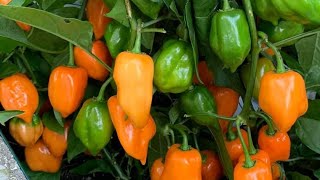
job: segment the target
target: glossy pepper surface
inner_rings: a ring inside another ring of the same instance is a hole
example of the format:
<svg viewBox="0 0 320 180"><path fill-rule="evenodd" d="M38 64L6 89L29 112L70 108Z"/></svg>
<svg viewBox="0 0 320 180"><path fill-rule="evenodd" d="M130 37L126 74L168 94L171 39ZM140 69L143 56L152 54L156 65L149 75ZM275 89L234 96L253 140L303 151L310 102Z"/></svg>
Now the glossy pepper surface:
<svg viewBox="0 0 320 180"><path fill-rule="evenodd" d="M115 63L113 75L114 80L117 86L117 98L126 115L132 120L133 125L138 128L143 128L147 124L149 120L153 91L153 84L154 66L153 61L151 57L145 54L139 54L128 52L121 52L117 57Z"/></svg>
<svg viewBox="0 0 320 180"><path fill-rule="evenodd" d="M130 29L125 26L114 20L115 21L110 22L107 27L104 36L108 49L112 58L116 58L117 55L121 52L127 50L128 44L130 37Z"/></svg>
<svg viewBox="0 0 320 180"><path fill-rule="evenodd" d="M281 132L277 131L274 135L269 135L267 134L267 130L268 126L263 126L259 131L258 140L259 148L263 150L269 154L270 160L272 162L288 160L290 155L290 149L291 143L290 138L286 132Z"/></svg>
<svg viewBox="0 0 320 180"><path fill-rule="evenodd" d="M150 114L146 125L142 128L135 128L132 122L129 117L127 117L118 100L116 96L111 96L107 102L112 122L114 126L119 140L126 153L136 159L140 160L141 164L145 165L147 156L148 150L149 141L152 139L156 132L156 125L151 115Z"/></svg>
<svg viewBox="0 0 320 180"><path fill-rule="evenodd" d="M31 146L25 148L25 156L26 162L29 168L33 171L41 171L50 173L54 173L58 171L60 168L62 161L62 157L57 157L53 156L47 147L44 143L42 139L40 139L35 145Z"/></svg>
<svg viewBox="0 0 320 180"><path fill-rule="evenodd" d="M223 176L223 169L219 160L219 158L213 151L207 150L203 150L202 152L201 150L202 162L202 174L202 180L220 180Z"/></svg>
<svg viewBox="0 0 320 180"><path fill-rule="evenodd" d="M296 122L297 118L304 114L308 108L308 102L304 80L300 74L296 72L290 70L283 73L268 72L262 77L261 82L259 96L259 105L263 111L270 115L272 119L278 130L282 132L286 132L290 130L291 126Z"/></svg>
<svg viewBox="0 0 320 180"><path fill-rule="evenodd" d="M154 76L154 83L158 90L165 93L180 93L188 89L192 83L193 69L193 56L192 49L190 45L184 41L180 40L168 40L163 46L160 50L160 52L155 59Z"/></svg>
<svg viewBox="0 0 320 180"><path fill-rule="evenodd" d="M271 169L270 165L268 165L263 162L259 160L255 160L254 166L250 168L248 168L244 167L244 162L239 162L236 166L234 170L234 180L272 180L272 176Z"/></svg>
<svg viewBox="0 0 320 180"><path fill-rule="evenodd" d="M258 100L260 88L261 80L264 74L270 71L274 71L275 69L275 67L272 61L267 58L263 57L258 59L256 73L254 87L253 93L253 97L257 100ZM243 65L240 72L241 78L246 89L250 78L251 64L252 63L248 63L248 64Z"/></svg>
<svg viewBox="0 0 320 180"><path fill-rule="evenodd" d="M113 132L113 127L112 122L110 118L109 112L105 102L104 101L100 101L95 98L92 98L85 101L82 106L74 122L73 129L75 134L81 141L85 147L89 150L92 155L96 155L110 140L111 136Z"/></svg>
<svg viewBox="0 0 320 180"><path fill-rule="evenodd" d="M237 68L241 65L248 54L251 48L251 41L249 29L247 20L244 11L240 9L231 9L227 0L224 0L224 7L222 11L219 11L213 15L211 24L210 39L210 45L212 49L219 58L223 63L226 68L230 68L230 72L235 72Z"/></svg>
<svg viewBox="0 0 320 180"><path fill-rule="evenodd" d="M74 47L74 56L75 64L80 67L81 67L87 70L88 76L92 78L100 81L104 81L109 74L109 72L105 67L92 57L79 47ZM99 58L102 61L110 66L111 66L112 62L112 60L107 48L103 42L99 40L93 42L92 50L91 50L93 54Z"/></svg>
<svg viewBox="0 0 320 180"><path fill-rule="evenodd" d="M133 3L140 9L142 13L148 16L153 19L155 19L157 18L160 11L163 5L163 1L161 0L151 0L153 1L147 0L132 0Z"/></svg>
<svg viewBox="0 0 320 180"><path fill-rule="evenodd" d="M282 173L282 168L280 164L276 163L272 163L271 167L272 175L272 179L275 180L284 180L285 178Z"/></svg>
<svg viewBox="0 0 320 180"><path fill-rule="evenodd" d="M228 139L228 137L225 138L225 144L229 155L231 159L234 163L236 163L241 155L243 154L243 150L240 139L237 135L235 138L236 139ZM242 129L241 128L241 133L243 138L244 138L245 143L248 147L248 136L246 131Z"/></svg>
<svg viewBox="0 0 320 180"><path fill-rule="evenodd" d="M266 151L259 149L258 148L256 154L250 155L251 159L254 160L259 160L265 163L266 165L271 166L271 163L269 155ZM239 158L238 162L244 162L245 160L245 156L243 153Z"/></svg>
<svg viewBox="0 0 320 180"><path fill-rule="evenodd" d="M88 0L86 7L86 13L88 21L92 24L93 28L94 36L95 34L95 39L97 40L103 37L104 34L107 26L107 24L112 20L104 15L110 11L108 7L105 4L103 0Z"/></svg>
<svg viewBox="0 0 320 180"><path fill-rule="evenodd" d="M15 74L1 80L0 83L0 101L2 105L5 110L18 110L23 111L25 112L17 116L23 120L27 123L31 123L32 121L33 115L35 112L38 106L39 102L39 95L37 90L35 86L29 78L23 74Z"/></svg>
<svg viewBox="0 0 320 180"><path fill-rule="evenodd" d="M42 122L39 117L34 117L32 121L33 122L27 123L22 120L18 118L14 118L10 120L9 125L9 131L12 137L22 146L30 146L34 145L41 136L43 131L43 126Z"/></svg>
<svg viewBox="0 0 320 180"><path fill-rule="evenodd" d="M83 97L86 89L88 76L86 70L80 67L78 68L76 67L58 66L51 72L49 80L48 89L48 93L49 99L53 109L61 113L62 117L65 118L71 114L79 107Z"/></svg>
<svg viewBox="0 0 320 180"><path fill-rule="evenodd" d="M201 156L199 151L195 149L191 148L188 150L184 151L180 149L181 144L173 144L169 149L166 155L164 169L161 177L160 180L169 180L167 179L182 180L189 179L192 177L193 180L201 180Z"/></svg>
<svg viewBox="0 0 320 180"><path fill-rule="evenodd" d="M213 73L209 68L206 62L207 61L200 61L198 64L198 70L200 78L204 84L205 86L209 86L214 84L214 77ZM194 74L193 81L196 84L200 84L200 83L195 75Z"/></svg>
<svg viewBox="0 0 320 180"><path fill-rule="evenodd" d="M162 173L163 173L164 165L162 161L162 158L158 158L160 159L156 159L153 163L151 169L151 171L150 176L151 180L160 180Z"/></svg>
<svg viewBox="0 0 320 180"><path fill-rule="evenodd" d="M194 86L188 90L181 95L179 100L181 108L185 113L192 115L192 114L201 113L206 113L208 112L215 113L217 112L217 108L216 103L212 95L209 91L205 86ZM206 116L192 116L192 119L199 124L204 125L213 125L213 121L217 119L212 117Z"/></svg>
<svg viewBox="0 0 320 180"><path fill-rule="evenodd" d="M274 25L277 25L280 18L277 11L276 10L271 1L272 0L251 0L251 3L254 13L260 17L262 19L270 22Z"/></svg>

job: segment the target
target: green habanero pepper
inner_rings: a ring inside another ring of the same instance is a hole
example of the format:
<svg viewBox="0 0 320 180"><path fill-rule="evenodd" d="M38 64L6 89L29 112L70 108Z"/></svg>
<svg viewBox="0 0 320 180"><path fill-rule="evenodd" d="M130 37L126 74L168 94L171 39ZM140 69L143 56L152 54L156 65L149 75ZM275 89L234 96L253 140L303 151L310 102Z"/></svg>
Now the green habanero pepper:
<svg viewBox="0 0 320 180"><path fill-rule="evenodd" d="M274 25L277 25L280 18L271 1L272 0L251 0L251 2L254 13L262 19L270 22Z"/></svg>
<svg viewBox="0 0 320 180"><path fill-rule="evenodd" d="M288 38L302 33L304 32L304 26L301 24L291 21L280 21L278 25L277 26L273 26L271 23L264 21L258 25L259 30L264 32L268 35L268 39L269 41L274 43ZM292 45L297 41L293 41L282 46L288 46Z"/></svg>
<svg viewBox="0 0 320 180"><path fill-rule="evenodd" d="M320 1L318 0L271 0L280 17L286 20L294 21L303 24L320 24Z"/></svg>
<svg viewBox="0 0 320 180"><path fill-rule="evenodd" d="M106 29L104 36L107 46L112 58L116 58L117 55L121 52L127 50L128 44L130 37L130 30L126 27L116 21L111 21L113 22L110 22Z"/></svg>
<svg viewBox="0 0 320 180"><path fill-rule="evenodd" d="M139 8L142 13L148 16L153 19L155 19L157 18L160 11L163 6L163 0L132 0L133 3Z"/></svg>
<svg viewBox="0 0 320 180"><path fill-rule="evenodd" d="M249 29L247 20L244 11L240 9L234 9L230 7L228 0L224 0L223 10L218 11L213 17L211 22L210 43L211 48L220 59L223 63L225 67L230 68L230 72L235 72L238 67L242 64L244 60L248 55L251 48L251 41Z"/></svg>
<svg viewBox="0 0 320 180"><path fill-rule="evenodd" d="M193 60L193 54L191 46L187 42L180 40L169 40L164 43L162 48L157 52L154 58L155 59L154 72L154 83L157 89L162 92L167 93L180 93L188 89L192 82L193 73L194 65Z"/></svg>
<svg viewBox="0 0 320 180"><path fill-rule="evenodd" d="M263 57L261 59L260 57L257 63L257 69L255 79L254 89L253 93L253 97L257 100L258 100L260 87L260 84L262 77L266 72L275 70L275 67L271 60ZM249 81L250 76L251 64L249 63L242 66L240 72L241 78L246 88Z"/></svg>

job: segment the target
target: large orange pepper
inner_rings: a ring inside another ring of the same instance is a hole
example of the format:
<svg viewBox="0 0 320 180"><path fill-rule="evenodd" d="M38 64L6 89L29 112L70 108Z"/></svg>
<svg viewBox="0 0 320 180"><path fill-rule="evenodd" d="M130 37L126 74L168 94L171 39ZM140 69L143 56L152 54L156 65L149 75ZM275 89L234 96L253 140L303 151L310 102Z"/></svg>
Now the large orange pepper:
<svg viewBox="0 0 320 180"><path fill-rule="evenodd" d="M219 158L213 151L207 150L203 150L202 152L201 150L202 160L202 180L220 180L223 176L223 169L219 160Z"/></svg>
<svg viewBox="0 0 320 180"><path fill-rule="evenodd" d="M200 79L201 79L205 86L209 86L214 84L214 76L212 70L211 72L207 65L206 61L200 61L198 64L198 71ZM193 82L196 84L200 84L200 82L199 82L197 77L195 75L193 78Z"/></svg>
<svg viewBox="0 0 320 180"><path fill-rule="evenodd" d="M32 122L33 115L35 112L38 106L39 101L39 97L38 92L34 84L24 74L14 74L0 81L0 100L4 109L7 110L18 110L23 111L25 112L17 116L18 117L22 119L26 122L28 123Z"/></svg>
<svg viewBox="0 0 320 180"><path fill-rule="evenodd" d="M104 15L110 11L108 7L105 4L103 0L88 0L86 7L86 13L88 21L92 24L93 28L94 36L95 34L95 39L97 40L102 38L105 32L107 26L111 21L112 20Z"/></svg>
<svg viewBox="0 0 320 180"><path fill-rule="evenodd" d="M267 131L268 126L263 126L259 131L258 140L259 148L263 150L269 154L270 160L272 162L274 162L284 160L288 160L290 155L290 149L291 143L290 138L286 132L284 132L276 131L274 135L269 135Z"/></svg>
<svg viewBox="0 0 320 180"><path fill-rule="evenodd" d="M239 101L239 94L235 91L229 88L223 87L213 86L209 86L208 88L211 93L214 97L215 101L217 105L217 111L218 115L229 117L232 117L233 115L236 111L238 107ZM223 132L226 132L227 128L229 122L225 120L219 119L219 122Z"/></svg>
<svg viewBox="0 0 320 180"><path fill-rule="evenodd" d="M152 165L150 172L150 176L151 180L160 180L162 173L163 173L164 165L162 161L162 158L159 158L155 160Z"/></svg>
<svg viewBox="0 0 320 180"><path fill-rule="evenodd" d="M58 111L63 116L61 117L65 118L71 114L79 107L82 100L84 96L85 90L86 89L88 76L86 70L80 67L75 67L59 66L52 71L50 75L48 87L48 91L49 99L54 110Z"/></svg>
<svg viewBox="0 0 320 180"><path fill-rule="evenodd" d="M304 80L301 75L296 72L290 70L282 73L268 72L262 77L260 86L259 99L259 105L264 112L271 116L274 123L280 132L285 132L289 131L292 125L296 122L297 118L304 114L308 108L308 100L306 92L305 84Z"/></svg>
<svg viewBox="0 0 320 180"><path fill-rule="evenodd" d="M234 180L272 180L272 176L271 169L270 165L265 164L263 161L259 160L253 160L255 161L253 167L249 167L251 168L244 167L244 163L243 161L239 161L234 170Z"/></svg>
<svg viewBox="0 0 320 180"><path fill-rule="evenodd" d="M41 171L50 173L54 173L58 171L60 169L62 160L62 156L60 157L56 157L52 155L48 148L44 143L42 139L40 139L35 145L31 146L25 148L25 156L26 162L29 167L32 171Z"/></svg>
<svg viewBox="0 0 320 180"><path fill-rule="evenodd" d="M43 132L43 126L42 122L39 117L34 117L31 123L27 123L22 120L18 118L14 118L10 120L9 125L9 131L12 137L22 146L30 146L34 145L41 136Z"/></svg>
<svg viewBox="0 0 320 180"><path fill-rule="evenodd" d="M146 54L139 54L128 52L122 52L116 57L113 75L115 82L117 86L117 97L121 106L128 117L133 121L133 125L138 128L143 128L147 124L150 115L150 111L153 93L153 84L154 66L152 58Z"/></svg>
<svg viewBox="0 0 320 180"><path fill-rule="evenodd" d="M87 70L88 74L88 76L92 78L100 81L104 81L109 74L109 71L101 64L83 50L79 47L74 47L74 54L75 64L78 66L83 68ZM107 48L103 42L99 40L98 40L94 42L93 43L92 50L91 50L93 54L97 56L100 60L111 66L112 60L112 59Z"/></svg>
<svg viewBox="0 0 320 180"><path fill-rule="evenodd" d="M165 163L162 175L160 179L163 180L184 180L188 179L197 180L201 180L201 156L199 151L190 147L189 150L184 150L180 149L181 144L173 144L169 149L166 155L165 159Z"/></svg>
<svg viewBox="0 0 320 180"><path fill-rule="evenodd" d="M250 155L251 159L254 160L259 160L265 163L269 166L271 166L271 162L269 161L271 161L269 155L266 151L259 149L258 148L256 154ZM239 159L238 162L244 162L245 160L245 156L246 155L242 154Z"/></svg>
<svg viewBox="0 0 320 180"><path fill-rule="evenodd" d="M244 153L243 150L240 139L233 131L233 135L228 137L229 133L226 137L225 135L225 144L229 155L231 160L232 160L235 165L237 163L240 156ZM246 131L242 129L241 128L241 133L244 139L246 145L248 146L248 135Z"/></svg>
<svg viewBox="0 0 320 180"><path fill-rule="evenodd" d="M107 103L113 125L114 125L119 140L126 153L136 159L140 160L141 164L145 165L147 156L148 150L149 141L152 139L156 132L156 126L154 120L150 114L148 120L144 128L135 128L132 123L129 117L127 117L124 111L120 105L118 100L116 96L111 96Z"/></svg>
<svg viewBox="0 0 320 180"><path fill-rule="evenodd" d="M64 155L67 149L67 140L70 124L72 122L68 121L64 124L64 133L62 134L60 134L46 127L44 129L42 137L43 141L46 145L50 151L54 156L59 157Z"/></svg>

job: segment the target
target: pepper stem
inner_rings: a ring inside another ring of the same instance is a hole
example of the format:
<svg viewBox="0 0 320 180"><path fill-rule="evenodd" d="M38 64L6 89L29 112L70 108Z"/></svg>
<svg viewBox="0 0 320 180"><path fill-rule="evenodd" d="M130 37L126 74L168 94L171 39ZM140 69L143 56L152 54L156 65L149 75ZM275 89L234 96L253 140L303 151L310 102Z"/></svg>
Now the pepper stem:
<svg viewBox="0 0 320 180"><path fill-rule="evenodd" d="M254 162L251 158L248 150L243 137L241 133L240 127L241 121L242 121L244 120L239 118L236 122L236 126L238 133L239 138L244 152L245 158L244 167L246 168L250 168L254 166Z"/></svg>
<svg viewBox="0 0 320 180"><path fill-rule="evenodd" d="M268 126L268 128L266 132L268 136L273 136L276 132L276 131L273 126L273 123L272 123L270 118L266 115L262 113L258 112L255 112L255 114L256 114L263 119L264 119Z"/></svg>
<svg viewBox="0 0 320 180"><path fill-rule="evenodd" d="M285 69L282 56L281 55L277 48L276 48L271 42L267 41L265 42L267 46L271 48L275 54L277 63L277 67L276 72L279 73L284 73L285 71Z"/></svg>
<svg viewBox="0 0 320 180"><path fill-rule="evenodd" d="M207 116L221 119L229 121L236 121L236 118L232 117L228 117L219 115L215 113L210 112L206 112L204 113L199 113L189 114L185 114L184 117L188 117L203 116Z"/></svg>
<svg viewBox="0 0 320 180"><path fill-rule="evenodd" d="M111 75L103 84L100 89L97 99L99 101L103 101L104 99L104 93L107 86L112 80L113 78Z"/></svg>
<svg viewBox="0 0 320 180"><path fill-rule="evenodd" d="M34 84L37 85L38 85L38 83L35 75L31 68L31 67L28 61L24 55L23 52L16 53L18 54L18 55L21 59L24 65L28 71Z"/></svg>
<svg viewBox="0 0 320 180"><path fill-rule="evenodd" d="M171 127L176 130L182 135L183 141L180 147L180 148L182 151L186 151L190 150L190 147L188 143L188 139L186 134L182 128L177 126L178 125L175 125Z"/></svg>
<svg viewBox="0 0 320 180"><path fill-rule="evenodd" d="M138 19L137 22L136 37L134 47L132 50L132 52L137 53L141 53L141 26L142 22L141 19Z"/></svg>
<svg viewBox="0 0 320 180"><path fill-rule="evenodd" d="M228 0L224 0L223 3L223 9L224 11L230 9L231 8Z"/></svg>
<svg viewBox="0 0 320 180"><path fill-rule="evenodd" d="M72 67L76 65L74 63L74 59L73 44L72 43L69 43L69 60L67 65Z"/></svg>
<svg viewBox="0 0 320 180"><path fill-rule="evenodd" d="M104 147L103 151L110 164L112 164L112 165L118 174L120 179L124 180L128 180L129 179L122 170L120 166L118 165L116 161L106 149Z"/></svg>
<svg viewBox="0 0 320 180"><path fill-rule="evenodd" d="M198 146L197 136L196 136L198 132L198 129L194 128L193 129L193 138L194 140L195 148L200 151L199 144Z"/></svg>
<svg viewBox="0 0 320 180"><path fill-rule="evenodd" d="M256 148L254 147L252 137L251 129L248 125L247 127L248 138L249 144L249 154L252 155L256 154L257 152Z"/></svg>
<svg viewBox="0 0 320 180"><path fill-rule="evenodd" d="M232 126L233 128L233 123L231 122L229 122L228 126L228 130L226 134L226 138L228 141L232 141L236 139L237 137L237 136L233 131Z"/></svg>

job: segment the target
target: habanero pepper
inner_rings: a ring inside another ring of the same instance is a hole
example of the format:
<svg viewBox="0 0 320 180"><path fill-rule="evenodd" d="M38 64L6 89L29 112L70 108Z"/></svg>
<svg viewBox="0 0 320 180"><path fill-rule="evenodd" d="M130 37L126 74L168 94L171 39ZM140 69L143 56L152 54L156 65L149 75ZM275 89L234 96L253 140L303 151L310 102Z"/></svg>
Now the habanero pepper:
<svg viewBox="0 0 320 180"><path fill-rule="evenodd" d="M96 80L103 81L104 81L109 74L109 72L105 67L92 57L79 47L74 47L74 56L75 64L80 67L81 67L87 70L88 76ZM107 48L103 42L99 40L93 42L92 49L92 53L96 56L102 61L110 66L112 63L112 58L111 58Z"/></svg>
<svg viewBox="0 0 320 180"><path fill-rule="evenodd" d="M283 176L283 171L281 165L278 163L272 163L271 167L272 175L272 179L275 180L284 180L285 178L284 174Z"/></svg>
<svg viewBox="0 0 320 180"><path fill-rule="evenodd" d="M239 162L236 166L234 170L234 180L272 180L272 175L270 166L269 166L265 163L262 161L258 159L256 159L255 161L254 159L254 164L253 166L248 168L244 166L244 162L242 161Z"/></svg>
<svg viewBox="0 0 320 180"><path fill-rule="evenodd" d="M82 100L84 96L88 78L87 72L84 68L78 67L58 66L51 72L48 85L48 94L50 102L54 110L59 112L64 119L71 114L79 107Z"/></svg>
<svg viewBox="0 0 320 180"><path fill-rule="evenodd" d="M11 119L9 123L9 131L12 137L22 146L31 146L35 144L41 136L43 132L43 126L42 122L38 116L34 115L32 122L28 123L27 123L20 119L15 117L16 118Z"/></svg>
<svg viewBox="0 0 320 180"><path fill-rule="evenodd" d="M165 42L156 58L155 57L154 72L154 83L158 90L164 93L179 93L183 92L189 88L192 83L193 69L194 65L193 64L193 56L192 49L191 45L184 41L180 40L169 40Z"/></svg>
<svg viewBox="0 0 320 180"><path fill-rule="evenodd" d="M33 115L38 107L39 101L39 95L37 90L35 86L32 82L26 75L18 73L5 78L0 81L0 101L2 105L5 110L18 110L23 111L25 112L17 116L23 120L27 123L31 123L33 118Z"/></svg>
<svg viewBox="0 0 320 180"><path fill-rule="evenodd" d="M155 160L152 165L150 172L150 176L151 180L160 180L162 173L163 173L164 165L162 161L163 159L161 158L159 158Z"/></svg>
<svg viewBox="0 0 320 180"><path fill-rule="evenodd" d="M209 69L207 64L206 61L200 61L198 64L198 70L200 78L204 84L204 85L208 87L209 86L213 85L214 83L214 77L213 72ZM196 84L200 84L200 83L195 75L194 74L193 81Z"/></svg>
<svg viewBox="0 0 320 180"><path fill-rule="evenodd" d="M220 162L218 157L213 151L209 150L203 150L202 152L201 150L202 162L202 180L220 180L223 176L223 169Z"/></svg>
<svg viewBox="0 0 320 180"><path fill-rule="evenodd" d="M262 19L270 22L274 25L277 25L280 18L276 10L271 1L272 0L251 0L252 10L253 8L254 13Z"/></svg>
<svg viewBox="0 0 320 180"><path fill-rule="evenodd" d="M234 129L229 129L227 133L226 134L225 139L225 143L228 153L230 157L233 162L234 165L237 164L239 157L244 153L243 151L243 147L242 147L240 139L234 131ZM246 145L248 146L248 135L246 131L242 129L241 128L241 133L244 139Z"/></svg>
<svg viewBox="0 0 320 180"><path fill-rule="evenodd" d="M271 166L271 161L268 153L265 151L261 149L257 149L257 152L255 154L251 155L250 156L252 160L259 160L265 163L266 165ZM238 162L244 162L245 160L245 156L243 153L239 158Z"/></svg>
<svg viewBox="0 0 320 180"><path fill-rule="evenodd" d="M130 118L125 113L120 104L116 96L111 96L107 102L112 122L114 126L119 140L126 153L136 159L140 160L140 161L143 166L146 162L148 150L149 141L152 139L156 132L156 125L151 115L150 114L146 125L142 128L135 128Z"/></svg>

